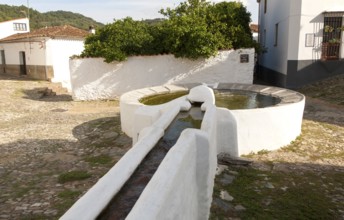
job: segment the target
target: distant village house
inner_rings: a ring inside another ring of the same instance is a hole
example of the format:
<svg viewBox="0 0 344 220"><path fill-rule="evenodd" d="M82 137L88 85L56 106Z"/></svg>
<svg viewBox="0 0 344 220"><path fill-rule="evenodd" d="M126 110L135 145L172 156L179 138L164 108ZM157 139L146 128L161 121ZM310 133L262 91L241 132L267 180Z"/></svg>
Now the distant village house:
<svg viewBox="0 0 344 220"><path fill-rule="evenodd" d="M47 80L54 82L61 82L63 87L64 87L71 91L70 79L69 60L70 56L80 54L84 49L84 39L90 32L67 25L64 26L48 27L25 33L19 33L7 36L1 39L0 40L0 53L1 57L0 70L0 74L4 73L16 75L25 75L30 78L36 79ZM28 24L25 26L28 28Z"/></svg>

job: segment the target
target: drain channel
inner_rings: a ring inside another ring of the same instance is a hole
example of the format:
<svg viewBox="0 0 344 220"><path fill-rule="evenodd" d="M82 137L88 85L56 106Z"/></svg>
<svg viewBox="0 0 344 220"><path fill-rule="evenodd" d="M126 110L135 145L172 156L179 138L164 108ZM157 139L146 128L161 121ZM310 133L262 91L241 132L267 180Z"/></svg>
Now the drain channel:
<svg viewBox="0 0 344 220"><path fill-rule="evenodd" d="M97 220L114 220L125 219L133 207L148 183L156 171L169 150L174 146L183 130L189 128L200 128L204 114L199 107L193 107L187 112L180 112L166 130L164 136L160 139L156 145L147 155L129 179L122 188L98 217Z"/></svg>

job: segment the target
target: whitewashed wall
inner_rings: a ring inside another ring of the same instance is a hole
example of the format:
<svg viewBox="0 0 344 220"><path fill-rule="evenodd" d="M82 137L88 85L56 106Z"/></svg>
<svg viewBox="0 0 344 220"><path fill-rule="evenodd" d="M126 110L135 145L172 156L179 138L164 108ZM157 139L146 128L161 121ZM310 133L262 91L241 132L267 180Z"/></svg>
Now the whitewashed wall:
<svg viewBox="0 0 344 220"><path fill-rule="evenodd" d="M285 1L273 0L268 0L266 13L264 13L264 7L265 1L261 0L259 5L260 9L259 22L260 42L266 47L267 53L261 54L259 60L260 64L266 67L277 71L281 73L286 73L287 69L287 63L288 57L289 47L292 47L296 44L289 45L288 42L289 38L296 33L292 30L290 30L290 26L289 21L291 4L295 1L300 1L298 0L289 0ZM278 46L274 46L275 40L275 26L278 22ZM291 28L298 29L299 25L296 21L296 26ZM294 36L292 40L298 40ZM295 20L294 18L291 19Z"/></svg>
<svg viewBox="0 0 344 220"><path fill-rule="evenodd" d="M226 89L254 91L268 96L272 96L280 98L281 102L274 106L262 108L230 110L222 108L217 108L216 115L211 116L217 127L217 132L211 136L216 138L218 153L224 152L234 156L238 156L262 150L275 150L287 145L301 134L301 129L305 99L303 95L293 91L280 88L257 85L233 84L224 84L220 83L217 89ZM122 95L120 100L121 118L121 125L124 132L135 140L137 135L144 127L149 126L165 113L163 109L172 109L173 106L186 106L183 104L183 97L161 105L151 106L146 106L138 101L142 97L155 94L159 91L163 92L183 90L183 87L168 88L166 85L166 88L148 88L132 91ZM197 92L202 98L207 96L203 93ZM203 102L194 98L193 100Z"/></svg>
<svg viewBox="0 0 344 220"><path fill-rule="evenodd" d="M186 59L176 58L172 55L150 56L143 56L129 57L127 61L123 62L116 62L109 64L103 62L103 59L76 59L70 60L70 65L72 92L74 99L79 100L111 99L116 98L126 92L137 89L168 84L195 83L204 83L227 82L253 84L254 54L254 49L239 49L241 50L221 51L218 56L207 59L190 60ZM240 63L240 54L249 54L249 63Z"/></svg>
<svg viewBox="0 0 344 220"><path fill-rule="evenodd" d="M24 51L26 56L26 65L46 65L45 49L43 48L42 47L42 42L44 42L44 39L40 40L32 40L30 44L28 42L10 43L1 43L0 46L0 50L5 50L6 64L11 65L20 65L19 54L20 51Z"/></svg>
<svg viewBox="0 0 344 220"><path fill-rule="evenodd" d="M324 19L323 12L340 11L344 11L344 0L329 0L325 1L321 0L303 0L301 8L302 8L301 17L301 28L297 31L299 31L299 38L300 40L298 46L299 52L298 57L294 58L294 60L299 59L297 60L321 59L321 45L323 37ZM315 38L314 43L314 47L305 47L305 38L306 34L314 34ZM341 57L344 57L344 48L342 45L341 50ZM342 44L344 43L344 37L341 38ZM343 27L344 25L344 18L343 20Z"/></svg>
<svg viewBox="0 0 344 220"><path fill-rule="evenodd" d="M48 56L48 62L53 65L54 73L54 77L51 82L58 82L62 83L62 86L66 88L71 92L71 79L69 65L69 60L72 55L80 55L84 48L84 44L83 40L73 40L59 39L55 39L50 41L49 47L47 52Z"/></svg>
<svg viewBox="0 0 344 220"><path fill-rule="evenodd" d="M7 37L11 35L19 33L23 33L30 32L29 22L28 18L20 18L22 19L18 19L2 22L0 24L0 39ZM15 31L14 28L14 23L22 23L26 24L27 31Z"/></svg>
<svg viewBox="0 0 344 220"><path fill-rule="evenodd" d="M209 218L212 195L207 193L213 191L213 185L215 174L215 169L217 161L215 156L209 151L216 151L216 147L209 145L208 135L204 132L194 129L185 129L182 133L176 144L168 153L151 180L143 192L126 219L131 220L141 219L144 220L175 219L206 220Z"/></svg>
<svg viewBox="0 0 344 220"><path fill-rule="evenodd" d="M265 1L261 0L259 5L260 15L259 14L260 37L260 41L264 46L264 39L267 50L267 53L260 55L260 64L266 67L284 74L287 74L287 60L319 60L321 57L321 46L323 34L324 18L323 12L328 11L344 11L344 7L343 0L301 0L286 0L282 1L278 0L267 0L267 10L264 14L264 7ZM314 47L306 47L306 34L314 34ZM275 24L279 23L278 32L278 45L274 47L275 35ZM342 47L341 55L344 56L344 47ZM266 30L266 36L264 36L264 30ZM344 38L342 38L342 43L344 42Z"/></svg>

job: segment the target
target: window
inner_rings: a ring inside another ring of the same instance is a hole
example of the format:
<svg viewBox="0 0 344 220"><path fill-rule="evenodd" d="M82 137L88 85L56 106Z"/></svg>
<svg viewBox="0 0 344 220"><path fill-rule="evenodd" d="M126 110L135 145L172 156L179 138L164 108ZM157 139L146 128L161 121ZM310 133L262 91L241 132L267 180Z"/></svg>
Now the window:
<svg viewBox="0 0 344 220"><path fill-rule="evenodd" d="M14 31L27 31L27 27L26 23L13 23L13 27Z"/></svg>
<svg viewBox="0 0 344 220"><path fill-rule="evenodd" d="M266 29L264 29L263 36L263 46L266 47Z"/></svg>
<svg viewBox="0 0 344 220"><path fill-rule="evenodd" d="M278 24L279 23L275 24L275 33L274 46L276 47L278 43Z"/></svg>
<svg viewBox="0 0 344 220"><path fill-rule="evenodd" d="M268 12L267 11L267 0L264 0L264 13Z"/></svg>
<svg viewBox="0 0 344 220"><path fill-rule="evenodd" d="M323 42L333 42L337 40L338 42L341 38L341 31L342 30L338 29L342 27L342 17L325 17L324 20L324 25L323 38Z"/></svg>
<svg viewBox="0 0 344 220"><path fill-rule="evenodd" d="M6 73L6 65L5 52L4 50L0 50L0 54L1 60L0 58L1 63L0 67L1 65L0 73L2 70L2 73Z"/></svg>
<svg viewBox="0 0 344 220"><path fill-rule="evenodd" d="M342 17L339 17L325 16L324 21L323 37L322 48L322 59L325 60L339 60L340 50L341 35L342 31L341 29L342 25Z"/></svg>

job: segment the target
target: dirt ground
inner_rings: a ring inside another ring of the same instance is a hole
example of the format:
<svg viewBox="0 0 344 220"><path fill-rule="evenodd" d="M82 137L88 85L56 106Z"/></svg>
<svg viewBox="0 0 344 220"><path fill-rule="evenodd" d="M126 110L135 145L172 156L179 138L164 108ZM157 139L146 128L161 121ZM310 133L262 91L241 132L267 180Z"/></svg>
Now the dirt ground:
<svg viewBox="0 0 344 220"><path fill-rule="evenodd" d="M56 219L60 216L75 202L77 198L85 192L122 157L131 145L131 140L120 131L119 106L117 101L76 102L64 91L48 82L22 79L0 75L0 202L0 219ZM70 171L86 172L90 176L83 180L69 181L61 183L60 177ZM45 92L47 87L54 88L58 93L54 96Z"/></svg>
<svg viewBox="0 0 344 220"><path fill-rule="evenodd" d="M275 151L269 151L263 150L255 154L243 155L253 161L252 165L244 167L232 166L225 166L223 172L216 177L212 209L211 219L340 219L344 219L344 104L343 100L344 94L344 74L310 85L298 90L306 95L306 103L302 127L302 134L289 145Z"/></svg>
<svg viewBox="0 0 344 220"><path fill-rule="evenodd" d="M65 92L49 82L35 81L0 75L0 213L0 220L15 219L57 219L84 193L121 158L131 145L131 139L121 132L118 101L106 101L76 102ZM309 172L313 174L320 173L324 179L316 189L320 190L331 183L334 190L329 190L323 194L333 200L335 216L344 216L344 138L344 108L342 101L336 102L326 99L327 95L322 93L320 97L312 98L308 95L304 116L302 134L299 138L289 145L277 151L264 151L246 156L255 161L250 168L262 173L256 175L270 175L290 173L302 173ZM253 219L242 214L252 211L244 199L236 196L232 202L222 201L218 193L223 189L231 190L222 185L220 180L224 176L218 176L214 199L229 204L230 208L223 210L217 207L212 211L212 219ZM238 181L241 177L237 168L227 167L225 172L235 174ZM268 195L263 194L263 201L275 200L270 191ZM54 88L57 94L53 95L46 91L47 87ZM316 94L314 87L304 91L305 93ZM335 183L329 176L333 174L337 178ZM256 188L255 184L268 184L260 182L249 183ZM314 181L308 176L301 181ZM341 94L336 94L336 97L344 97L344 89ZM331 84L342 81L335 79ZM269 184L278 185L271 180ZM297 184L297 179L290 182Z"/></svg>

